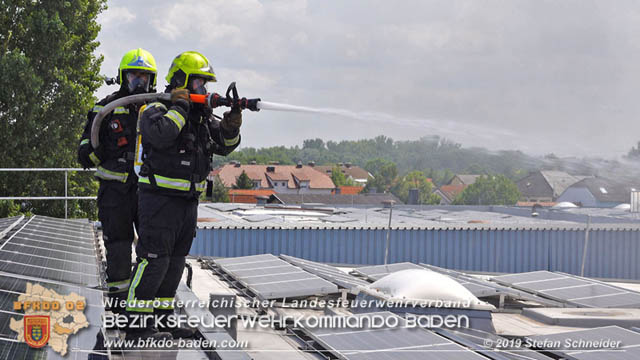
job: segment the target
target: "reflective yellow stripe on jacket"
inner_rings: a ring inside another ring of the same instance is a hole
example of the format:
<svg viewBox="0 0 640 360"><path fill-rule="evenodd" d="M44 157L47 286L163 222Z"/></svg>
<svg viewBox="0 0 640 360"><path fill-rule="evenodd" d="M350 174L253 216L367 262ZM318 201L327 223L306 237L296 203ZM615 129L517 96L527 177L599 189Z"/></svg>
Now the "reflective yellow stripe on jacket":
<svg viewBox="0 0 640 360"><path fill-rule="evenodd" d="M95 176L102 179L107 180L112 180L119 181L125 183L127 180L129 174L125 172L116 172L106 169L102 166L98 166L94 175Z"/></svg>
<svg viewBox="0 0 640 360"><path fill-rule="evenodd" d="M115 114L129 114L129 109L122 107L116 107L113 112Z"/></svg>
<svg viewBox="0 0 640 360"><path fill-rule="evenodd" d="M166 177L158 175L153 175L157 186L159 187L177 190L182 191L189 191L191 187L191 182L183 179ZM206 180L198 183L194 183L195 190L202 193L206 188ZM148 177L139 177L139 182L148 184L152 184L151 183Z"/></svg>
<svg viewBox="0 0 640 360"><path fill-rule="evenodd" d="M239 140L239 135L237 135L237 136L231 139L224 139L225 146L232 146L237 144Z"/></svg>

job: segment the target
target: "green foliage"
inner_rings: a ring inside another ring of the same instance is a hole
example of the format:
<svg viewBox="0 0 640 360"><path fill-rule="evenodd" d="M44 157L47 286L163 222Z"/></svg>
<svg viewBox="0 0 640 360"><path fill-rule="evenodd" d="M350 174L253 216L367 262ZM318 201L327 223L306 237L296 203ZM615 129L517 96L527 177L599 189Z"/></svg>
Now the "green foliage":
<svg viewBox="0 0 640 360"><path fill-rule="evenodd" d="M364 192L369 192L373 189L379 193L389 192L396 181L398 175L398 171L395 163L379 158L368 161L364 168L371 173L372 173L373 177L369 177Z"/></svg>
<svg viewBox="0 0 640 360"><path fill-rule="evenodd" d="M45 1L10 0L0 4L0 98L0 141L3 145L0 151L0 167L32 168L77 167L75 159L78 142L87 113L95 100L92 94L100 84L99 71L102 58L92 55L99 44L95 40L100 29L95 17L105 8L105 0ZM5 173L0 176L0 194L7 196L60 196L64 194L64 174L45 172L23 173ZM21 201L22 211L28 211L38 214L62 217L64 213L64 201ZM82 173L69 175L69 195L95 195L97 186L89 174ZM70 201L68 205L71 216L96 218L95 201Z"/></svg>
<svg viewBox="0 0 640 360"><path fill-rule="evenodd" d="M248 163L253 160L264 165L270 161L278 161L282 164L296 164L299 160L304 164L314 160L318 165L323 165L350 162L365 169L374 174L377 166L370 167L366 164L372 160L395 162L399 174L404 174L416 170L422 171L439 186L447 183L455 173L465 173L467 169L479 174L496 173L504 174L515 181L529 172L527 171L539 169L543 163L542 159L528 156L519 151L506 151L492 152L479 148L462 148L461 145L438 137L424 137L418 140L396 141L381 135L375 138L352 141L329 141L325 143L320 139L304 140L302 148L298 146L290 147L281 146L258 149L249 147L235 151L226 157L215 157L213 166L218 166L230 160L236 160L242 163Z"/></svg>
<svg viewBox="0 0 640 360"><path fill-rule="evenodd" d="M15 216L20 214L20 206L13 201L9 200L0 200L0 218L10 217Z"/></svg>
<svg viewBox="0 0 640 360"><path fill-rule="evenodd" d="M332 168L331 174L331 178L335 186L337 187L346 185L347 179L342 171L340 166L336 165Z"/></svg>
<svg viewBox="0 0 640 360"><path fill-rule="evenodd" d="M303 149L309 149L324 150L325 148L324 142L322 139L316 138L317 139L312 139L304 140L303 143Z"/></svg>
<svg viewBox="0 0 640 360"><path fill-rule="evenodd" d="M244 170L243 170L236 180L236 184L232 185L233 189L253 189L254 185L253 180L251 180Z"/></svg>
<svg viewBox="0 0 640 360"><path fill-rule="evenodd" d="M407 203L409 198L409 189L418 189L419 193L418 204L431 205L435 205L440 203L440 197L432 193L433 187L431 183L422 171L412 171L398 181L392 190L392 193L405 203Z"/></svg>
<svg viewBox="0 0 640 360"><path fill-rule="evenodd" d="M492 176L482 176L477 179L475 183L467 187L453 202L454 205L514 205L521 196L516 184L504 175L494 175Z"/></svg>
<svg viewBox="0 0 640 360"><path fill-rule="evenodd" d="M228 190L225 187L219 176L216 176L213 182L212 194L212 198L211 201L214 202L230 202Z"/></svg>

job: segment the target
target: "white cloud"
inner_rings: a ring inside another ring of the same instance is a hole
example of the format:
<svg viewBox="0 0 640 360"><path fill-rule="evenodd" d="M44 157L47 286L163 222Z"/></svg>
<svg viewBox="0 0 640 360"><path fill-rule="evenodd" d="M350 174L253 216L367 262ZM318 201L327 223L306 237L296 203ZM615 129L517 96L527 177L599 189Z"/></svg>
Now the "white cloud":
<svg viewBox="0 0 640 360"><path fill-rule="evenodd" d="M110 6L107 11L100 14L98 18L98 22L102 25L102 31L108 31L110 27L118 26L118 25L130 23L136 19L136 15L132 13L130 9L126 7L116 6Z"/></svg>

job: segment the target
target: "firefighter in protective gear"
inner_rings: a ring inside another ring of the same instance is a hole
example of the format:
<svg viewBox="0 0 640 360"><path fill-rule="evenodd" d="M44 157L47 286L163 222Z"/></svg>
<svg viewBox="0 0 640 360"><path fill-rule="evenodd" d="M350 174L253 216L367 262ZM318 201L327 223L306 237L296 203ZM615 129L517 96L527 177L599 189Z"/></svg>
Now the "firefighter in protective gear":
<svg viewBox="0 0 640 360"><path fill-rule="evenodd" d="M99 131L100 146L95 150L90 143L92 124L94 117L108 103L122 97L138 93L155 92L156 76L157 72L155 59L148 51L141 49L134 49L124 55L119 65L117 81L120 85L119 90L96 103L89 113L78 151L78 160L84 168L96 167L95 177L100 181L98 196L98 216L103 228L103 239L106 250L108 295L114 300L114 304L126 299L131 273L132 243L134 239L134 226L137 222L137 177L133 171L133 165L136 137L136 128L138 116L138 108L134 105L119 107L106 116ZM114 312L124 311L124 307L112 306Z"/></svg>
<svg viewBox="0 0 640 360"><path fill-rule="evenodd" d="M211 170L211 161L214 154L226 156L240 144L239 130L242 120L240 109L225 113L222 122L215 119L210 108L189 101L189 93L205 94L207 82L216 81L215 74L206 57L199 53L188 50L174 59L166 78L168 85L166 91L171 93L171 101L150 103L141 109L138 140L142 146L142 163L139 174L139 239L136 247L137 261L128 295L127 312L131 318L154 314L156 320L173 314L173 300L185 266L185 258L189 251L196 232L198 198L206 186L206 179ZM172 328L160 321L158 330L170 332L174 338L192 336L194 330L182 328ZM153 329L135 330L127 331L127 338L133 339L147 336Z"/></svg>

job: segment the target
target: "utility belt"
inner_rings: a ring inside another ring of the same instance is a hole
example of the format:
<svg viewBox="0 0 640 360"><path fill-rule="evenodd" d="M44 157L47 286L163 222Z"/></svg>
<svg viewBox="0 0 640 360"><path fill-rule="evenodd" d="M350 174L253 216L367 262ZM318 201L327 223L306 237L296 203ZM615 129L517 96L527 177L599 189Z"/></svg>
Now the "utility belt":
<svg viewBox="0 0 640 360"><path fill-rule="evenodd" d="M123 183L127 182L129 176L129 172L123 172L111 170L101 165L98 165L94 174L94 176L103 180L114 181L118 181ZM123 156L115 159L111 159L105 161L100 164L107 164L111 163L115 160L116 164L123 164L127 168L131 167L129 166L135 158L135 154L132 152L127 152L122 154ZM121 166L115 166L121 168Z"/></svg>

